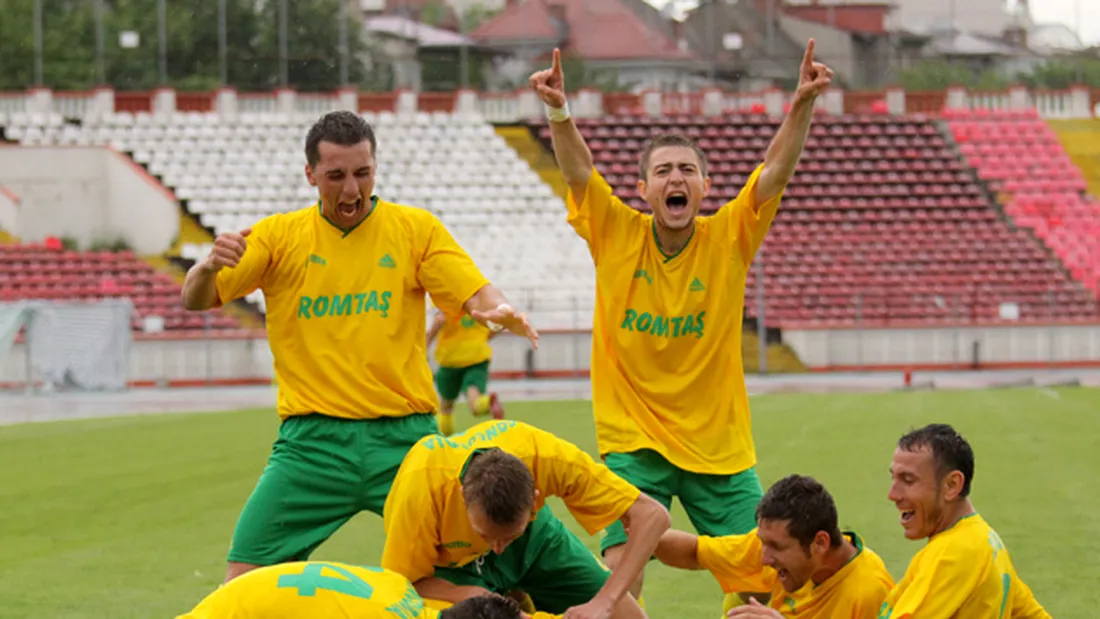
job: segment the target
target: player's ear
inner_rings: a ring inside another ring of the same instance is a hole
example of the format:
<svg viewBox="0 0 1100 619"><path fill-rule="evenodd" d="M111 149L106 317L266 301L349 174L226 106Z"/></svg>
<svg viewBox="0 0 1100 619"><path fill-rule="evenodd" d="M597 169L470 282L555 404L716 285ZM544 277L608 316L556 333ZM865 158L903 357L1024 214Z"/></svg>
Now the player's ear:
<svg viewBox="0 0 1100 619"><path fill-rule="evenodd" d="M942 482L942 493L944 498L949 501L959 498L963 488L965 479L962 472L955 470L946 474Z"/></svg>
<svg viewBox="0 0 1100 619"><path fill-rule="evenodd" d="M830 534L824 531L818 531L812 540L810 549L812 555L819 556L823 555L829 549L831 542L831 538Z"/></svg>
<svg viewBox="0 0 1100 619"><path fill-rule="evenodd" d="M317 187L317 182L313 174L311 166L307 163L305 166L305 173L307 180L311 186Z"/></svg>
<svg viewBox="0 0 1100 619"><path fill-rule="evenodd" d="M711 185L711 178L708 173L708 175L704 177L704 187L703 196L706 197L709 193Z"/></svg>
<svg viewBox="0 0 1100 619"><path fill-rule="evenodd" d="M647 185L646 181L644 179L640 179L637 184L637 189L640 196L644 199L646 195Z"/></svg>

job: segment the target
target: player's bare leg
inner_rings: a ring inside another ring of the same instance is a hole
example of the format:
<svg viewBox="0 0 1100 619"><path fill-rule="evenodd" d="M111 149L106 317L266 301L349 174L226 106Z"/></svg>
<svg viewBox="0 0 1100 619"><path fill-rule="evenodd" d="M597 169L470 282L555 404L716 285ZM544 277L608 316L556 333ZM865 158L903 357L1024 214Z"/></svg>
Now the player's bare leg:
<svg viewBox="0 0 1100 619"><path fill-rule="evenodd" d="M494 392L484 394L475 386L469 386L466 392L467 403L472 413L475 417L480 417L489 414L495 419L504 419L504 411L503 407L500 403L498 395Z"/></svg>
<svg viewBox="0 0 1100 619"><path fill-rule="evenodd" d="M603 556L603 561L606 567L612 570L616 568L621 561L622 556L625 550L625 543L607 548ZM635 599L640 599L644 580L644 569L631 586L629 591Z"/></svg>
<svg viewBox="0 0 1100 619"><path fill-rule="evenodd" d="M229 561L227 565L227 569L225 578L223 584L227 583L237 577L262 566L253 564L236 562Z"/></svg>
<svg viewBox="0 0 1100 619"><path fill-rule="evenodd" d="M451 436L454 432L454 419L453 414L454 404L454 400L441 400L440 405L440 411L437 417L437 421L441 434L445 436Z"/></svg>

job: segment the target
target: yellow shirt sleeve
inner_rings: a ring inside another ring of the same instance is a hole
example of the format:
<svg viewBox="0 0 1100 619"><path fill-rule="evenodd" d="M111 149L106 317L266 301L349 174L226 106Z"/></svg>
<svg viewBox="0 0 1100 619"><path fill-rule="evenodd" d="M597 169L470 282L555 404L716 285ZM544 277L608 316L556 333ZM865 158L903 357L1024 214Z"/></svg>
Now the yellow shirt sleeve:
<svg viewBox="0 0 1100 619"><path fill-rule="evenodd" d="M751 263L773 222L782 198L783 192L761 204L757 204L755 198L755 189L759 176L763 169L763 163L754 170L736 198L725 205L714 215L714 229L719 230L725 229L736 244L735 247L745 264Z"/></svg>
<svg viewBox="0 0 1100 619"><path fill-rule="evenodd" d="M432 494L430 477L416 473L397 477L391 489L383 510L385 541L382 556L381 567L405 576L412 583L432 576L435 570L434 565L440 540L440 525L438 521L438 511Z"/></svg>
<svg viewBox="0 0 1100 619"><path fill-rule="evenodd" d="M762 546L755 529L747 534L717 537L703 536L698 537L696 553L699 564L714 576L725 593L742 592L764 592L772 590L776 579L775 572L762 564Z"/></svg>
<svg viewBox="0 0 1100 619"><path fill-rule="evenodd" d="M1041 606L1028 586L1017 576L1013 584L1014 588L1011 619L1051 619L1051 615Z"/></svg>
<svg viewBox="0 0 1100 619"><path fill-rule="evenodd" d="M279 234L277 228L281 215L277 214L266 217L252 226L250 235L245 237L246 250L236 267L221 269L216 275L217 305L220 306L245 296L264 285L264 277L267 273L274 257Z"/></svg>
<svg viewBox="0 0 1100 619"><path fill-rule="evenodd" d="M946 553L941 549L936 556L925 558L922 562L920 568L909 580L901 595L892 605L892 612L888 615L888 619L932 619L953 617L979 584L985 570L975 568L981 564L966 560L967 554Z"/></svg>
<svg viewBox="0 0 1100 619"><path fill-rule="evenodd" d="M593 168L584 194L578 203L576 195L570 189L567 195L568 223L573 227L577 234L587 242L595 264L599 264L601 252L615 235L627 232L631 229L630 224L642 215L622 202L619 198L614 195L611 187L595 168Z"/></svg>
<svg viewBox="0 0 1100 619"><path fill-rule="evenodd" d="M574 445L539 429L532 428L536 435L536 446L538 450L537 479L538 487L547 495L560 497L571 514L590 535L594 535L621 518L641 495L640 491Z"/></svg>
<svg viewBox="0 0 1100 619"><path fill-rule="evenodd" d="M482 288L490 282L480 271L466 251L460 246L438 218L429 213L425 214L422 254L417 273L418 282L430 295L435 306L448 315L457 315L464 312L464 304Z"/></svg>

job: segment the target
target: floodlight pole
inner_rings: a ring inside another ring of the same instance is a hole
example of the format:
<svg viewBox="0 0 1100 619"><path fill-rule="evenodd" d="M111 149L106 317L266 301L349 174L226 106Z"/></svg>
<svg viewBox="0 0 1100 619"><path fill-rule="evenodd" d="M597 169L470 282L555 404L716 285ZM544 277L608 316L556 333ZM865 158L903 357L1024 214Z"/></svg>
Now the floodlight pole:
<svg viewBox="0 0 1100 619"><path fill-rule="evenodd" d="M343 88L349 85L349 60L348 21L348 4L347 0L340 0L340 7L338 33L339 61L339 73L340 83Z"/></svg>
<svg viewBox="0 0 1100 619"><path fill-rule="evenodd" d="M102 86L107 84L105 69L105 41L104 18L104 9L103 0L95 0L94 6L96 57L95 61L96 71L97 85Z"/></svg>
<svg viewBox="0 0 1100 619"><path fill-rule="evenodd" d="M42 0L35 0L33 11L33 26L32 24L34 47L34 74L35 86L44 86L43 69L43 13Z"/></svg>
<svg viewBox="0 0 1100 619"><path fill-rule="evenodd" d="M287 0L280 0L279 6L278 25L280 85L285 88L289 86L288 61L288 34L287 29L288 11Z"/></svg>
<svg viewBox="0 0 1100 619"><path fill-rule="evenodd" d="M157 7L158 33L158 51L159 81L161 85L167 85L168 81L167 70L167 29L166 0L157 0Z"/></svg>
<svg viewBox="0 0 1100 619"><path fill-rule="evenodd" d="M228 85L228 60L227 37L227 8L226 4L227 0L218 0L218 5L217 9L218 13L218 35L219 65L220 81L223 87Z"/></svg>

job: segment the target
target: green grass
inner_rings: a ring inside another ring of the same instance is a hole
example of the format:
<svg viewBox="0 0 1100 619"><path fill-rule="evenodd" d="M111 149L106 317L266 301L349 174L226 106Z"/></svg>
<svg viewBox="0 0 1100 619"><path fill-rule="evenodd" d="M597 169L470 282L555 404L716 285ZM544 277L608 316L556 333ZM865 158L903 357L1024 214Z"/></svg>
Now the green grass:
<svg viewBox="0 0 1100 619"><path fill-rule="evenodd" d="M111 619L171 617L188 609L220 582L229 541L237 514L263 467L276 431L276 416L269 410L215 414L145 416L0 427L0 613L6 618ZM843 526L858 530L899 578L920 544L904 540L893 505L887 501L888 467L896 438L909 427L937 420L952 423L969 437L977 453L974 502L1007 543L1019 572L1054 617L1086 617L1100 604L1100 541L1094 524L1100 508L1094 485L1100 466L1100 390L1068 389L1055 391L1017 390L844 395L780 395L753 398L754 428L764 485L791 472L815 475L830 489L838 503ZM717 618L720 592L708 574L675 571L653 563L647 573L646 601L652 617ZM547 429L594 453L595 445L589 402L511 403L508 415ZM314 558L376 564L383 541L379 517L363 513L318 550ZM599 539L586 536L557 504L563 519L595 549ZM674 510L675 527L690 528L678 505ZM460 413L459 428L471 422Z"/></svg>

